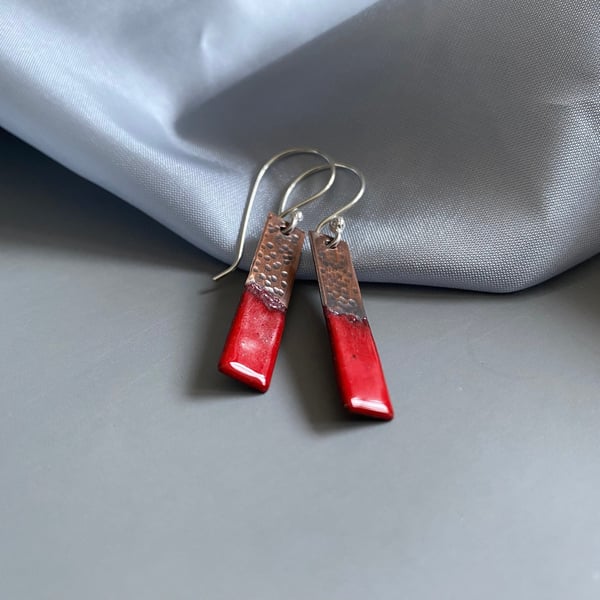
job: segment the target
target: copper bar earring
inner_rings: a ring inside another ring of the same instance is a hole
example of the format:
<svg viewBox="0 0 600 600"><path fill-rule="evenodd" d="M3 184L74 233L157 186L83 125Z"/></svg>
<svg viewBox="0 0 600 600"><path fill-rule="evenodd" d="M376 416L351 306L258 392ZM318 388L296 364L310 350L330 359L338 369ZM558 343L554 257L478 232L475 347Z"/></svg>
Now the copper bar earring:
<svg viewBox="0 0 600 600"><path fill-rule="evenodd" d="M310 231L309 236L318 281L325 320L329 334L336 377L344 406L352 413L384 420L391 420L394 414L380 359L364 307L358 282L347 242L340 239L346 223L341 215L354 205L364 195L365 183L363 175L355 169L347 165L336 163L336 169L348 171L357 176L360 182L360 189L350 202L321 221L314 231ZM300 181L324 169L320 166L305 172L292 182L286 191L282 204ZM330 226L333 236L320 233L326 225Z"/></svg>
<svg viewBox="0 0 600 600"><path fill-rule="evenodd" d="M233 264L212 279L218 280L235 270L242 257L249 217L260 182L268 169L278 160L297 154L313 154L327 161L322 170L331 169L331 174L325 188L287 210L281 210L279 214L269 213L246 280L243 293L229 332L218 366L221 372L261 392L265 392L269 388L283 332L287 310L302 250L305 232L295 227L302 217L300 208L324 194L332 185L336 176L334 163L322 152L309 148L292 148L276 154L264 164L258 173L251 188L243 215L238 241L237 255Z"/></svg>

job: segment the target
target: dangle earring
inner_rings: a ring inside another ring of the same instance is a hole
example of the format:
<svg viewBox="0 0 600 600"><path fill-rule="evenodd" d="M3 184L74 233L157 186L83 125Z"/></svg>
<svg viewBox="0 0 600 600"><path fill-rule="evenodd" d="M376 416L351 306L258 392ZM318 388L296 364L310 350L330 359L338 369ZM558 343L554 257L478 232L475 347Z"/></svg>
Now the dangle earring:
<svg viewBox="0 0 600 600"><path fill-rule="evenodd" d="M336 169L348 171L360 180L360 189L350 202L321 221L314 231L308 233L321 295L322 305L331 345L336 378L344 406L352 413L384 420L391 420L394 414L376 345L366 315L358 282L347 243L341 239L345 224L342 214L359 201L365 190L365 178L359 171L347 165L335 163ZM307 171L295 179L289 186L282 200L284 207L290 194L299 182L327 168L319 166ZM320 233L327 224L333 236Z"/></svg>
<svg viewBox="0 0 600 600"><path fill-rule="evenodd" d="M327 162L319 171L330 169L331 173L326 185L318 192L286 210L282 210L277 214L269 213L246 280L243 293L230 329L218 366L221 372L261 392L265 392L269 387L281 340L292 289L301 255L305 232L296 227L302 219L301 207L319 198L332 186L336 175L334 163L322 152L309 148L291 148L276 154L261 167L250 190L243 216L238 239L237 255L232 265L212 279L217 281L235 270L242 258L249 218L259 185L268 169L276 162L286 157L299 154L316 155Z"/></svg>

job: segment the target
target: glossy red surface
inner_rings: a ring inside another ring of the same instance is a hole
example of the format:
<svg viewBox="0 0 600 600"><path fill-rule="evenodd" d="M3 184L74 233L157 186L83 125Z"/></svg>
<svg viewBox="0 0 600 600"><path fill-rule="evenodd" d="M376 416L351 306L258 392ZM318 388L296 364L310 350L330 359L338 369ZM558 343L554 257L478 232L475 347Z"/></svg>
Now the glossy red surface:
<svg viewBox="0 0 600 600"><path fill-rule="evenodd" d="M325 307L324 312L329 332L337 380L344 405L350 412L384 420L391 420L394 414L377 349L367 318L359 319L353 316L336 314Z"/></svg>
<svg viewBox="0 0 600 600"><path fill-rule="evenodd" d="M269 307L259 295L246 285L223 350L218 367L220 371L261 392L265 392L269 387L277 356L284 327L286 314L281 308Z"/></svg>

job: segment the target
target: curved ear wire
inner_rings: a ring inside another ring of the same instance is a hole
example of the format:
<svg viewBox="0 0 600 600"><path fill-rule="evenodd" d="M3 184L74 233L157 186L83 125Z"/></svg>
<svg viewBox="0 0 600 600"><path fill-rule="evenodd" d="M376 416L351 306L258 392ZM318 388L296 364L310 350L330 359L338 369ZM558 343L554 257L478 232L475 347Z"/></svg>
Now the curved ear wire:
<svg viewBox="0 0 600 600"><path fill-rule="evenodd" d="M297 209L317 199L329 190L335 181L336 173L335 163L325 154L318 150L311 148L290 148L279 153L270 158L260 169L254 181L250 190L244 211L238 236L237 245L236 257L233 263L226 269L212 278L215 282L234 271L237 267L242 258L250 215L260 183L268 170L273 164L281 159L294 155L301 154L310 154L318 156L324 159L329 164L319 167L321 171L327 169L331 169L331 174L327 183L320 191L299 203L290 209L279 215L284 218L290 214L293 214L291 225L295 226L300 217Z"/></svg>
<svg viewBox="0 0 600 600"><path fill-rule="evenodd" d="M328 247L335 248L341 239L341 234L345 226L345 223L342 215L359 201L364 194L366 187L365 179L362 173L353 167L340 163L335 163L334 168L348 171L354 174L360 180L360 188L350 202L335 211L321 221L316 228L317 233L320 233L323 228L328 224L335 235L328 243ZM290 196L296 187L301 181L327 169L327 166L319 165L304 172L291 182L283 196L279 208L281 214L288 214L292 213L302 206L308 203L308 201L303 201L289 208L284 211L285 207Z"/></svg>

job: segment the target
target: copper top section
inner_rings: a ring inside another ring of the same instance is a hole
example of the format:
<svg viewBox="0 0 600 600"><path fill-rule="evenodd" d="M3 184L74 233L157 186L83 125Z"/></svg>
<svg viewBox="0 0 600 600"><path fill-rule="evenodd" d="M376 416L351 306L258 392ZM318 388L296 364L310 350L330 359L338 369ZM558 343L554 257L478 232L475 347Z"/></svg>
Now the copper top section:
<svg viewBox="0 0 600 600"><path fill-rule="evenodd" d="M269 213L246 281L247 288L260 297L270 308L283 310L287 308L301 255L305 235L304 231L297 229L292 230L289 234L284 234L281 229L287 225L284 220L273 213Z"/></svg>
<svg viewBox="0 0 600 600"><path fill-rule="evenodd" d="M327 248L326 243L330 238L326 235L311 231L310 235L311 247L317 274L323 306L337 314L353 316L360 320L366 317L359 286L347 243L341 240L336 248Z"/></svg>

